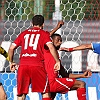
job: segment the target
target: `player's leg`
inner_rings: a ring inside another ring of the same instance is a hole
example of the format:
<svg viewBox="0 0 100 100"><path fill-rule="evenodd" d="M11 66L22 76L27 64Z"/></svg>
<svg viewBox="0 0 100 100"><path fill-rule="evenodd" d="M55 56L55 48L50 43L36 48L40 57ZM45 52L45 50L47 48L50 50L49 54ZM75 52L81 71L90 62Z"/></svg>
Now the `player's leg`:
<svg viewBox="0 0 100 100"><path fill-rule="evenodd" d="M79 80L75 80L75 82L72 88L71 89L71 90L75 90L79 88L85 88L86 87L86 83L83 81Z"/></svg>
<svg viewBox="0 0 100 100"><path fill-rule="evenodd" d="M42 96L42 100L53 100L51 97L51 93L43 93Z"/></svg>
<svg viewBox="0 0 100 100"><path fill-rule="evenodd" d="M83 100L86 100L86 93L85 82L78 80L80 81L76 80L73 87L70 89L77 90L77 95L79 100L82 100L83 97ZM63 66L61 66L61 70L59 72L61 73L59 74L63 76L61 77L69 77L68 74L67 72L66 74L65 68L64 70Z"/></svg>
<svg viewBox="0 0 100 100"><path fill-rule="evenodd" d="M18 95L17 100L25 100L26 96L25 94L19 96Z"/></svg>
<svg viewBox="0 0 100 100"><path fill-rule="evenodd" d="M51 94L49 93L50 91L48 81L47 74L44 67L38 66L31 66L35 68L33 70L31 67L30 72L30 77L32 77L32 92L41 92L42 94L42 100L53 100L51 98Z"/></svg>
<svg viewBox="0 0 100 100"><path fill-rule="evenodd" d="M0 100L6 100L7 98L6 94L2 85L2 83L0 83Z"/></svg>
<svg viewBox="0 0 100 100"><path fill-rule="evenodd" d="M74 89L72 90L77 90L77 92L78 100L86 100L86 95L85 82L73 79L69 78L55 78L55 80L53 80L50 84L50 91L53 92L66 93L71 90Z"/></svg>
<svg viewBox="0 0 100 100"><path fill-rule="evenodd" d="M78 80L76 80L72 88L70 89L75 90L77 90L77 94L78 100L86 100L86 87L84 86L86 86L85 82Z"/></svg>
<svg viewBox="0 0 100 100"><path fill-rule="evenodd" d="M17 100L25 100L25 98L28 93L30 82L29 72L30 74L28 66L29 68L29 66L22 65L24 66L20 66L18 69L17 80Z"/></svg>
<svg viewBox="0 0 100 100"><path fill-rule="evenodd" d="M86 93L85 82L82 81L69 78L55 78L55 80L50 83L50 91L53 92L66 93L71 90L77 90L77 94L78 100L86 100Z"/></svg>
<svg viewBox="0 0 100 100"><path fill-rule="evenodd" d="M56 93L52 92L48 92L50 93L43 93L42 96L42 100L54 100L54 99L56 95Z"/></svg>
<svg viewBox="0 0 100 100"><path fill-rule="evenodd" d="M75 79L67 78L56 78L52 80L49 80L50 88L50 92L54 92L63 93L67 93L70 89L70 87L71 89L75 82Z"/></svg>

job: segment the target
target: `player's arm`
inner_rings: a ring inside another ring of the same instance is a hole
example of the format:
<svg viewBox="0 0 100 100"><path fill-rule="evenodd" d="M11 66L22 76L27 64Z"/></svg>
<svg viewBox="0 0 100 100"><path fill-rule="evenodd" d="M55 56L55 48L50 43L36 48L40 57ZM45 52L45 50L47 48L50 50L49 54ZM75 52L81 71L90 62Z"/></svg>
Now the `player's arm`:
<svg viewBox="0 0 100 100"><path fill-rule="evenodd" d="M59 21L56 27L51 31L50 32L50 36L54 34L58 29L62 27L63 24L64 26L64 22L63 21Z"/></svg>
<svg viewBox="0 0 100 100"><path fill-rule="evenodd" d="M69 52L79 50L92 49L92 45L90 44L82 44L82 45L71 48L67 48L63 47L58 50L62 51L64 51L62 50Z"/></svg>
<svg viewBox="0 0 100 100"><path fill-rule="evenodd" d="M91 77L92 73L90 70L85 71L83 74L71 74L70 72L69 77L70 78L76 78L74 79L79 78L86 78Z"/></svg>
<svg viewBox="0 0 100 100"><path fill-rule="evenodd" d="M12 62L13 62L14 51L15 47L12 43L8 51L9 57L9 61Z"/></svg>
<svg viewBox="0 0 100 100"><path fill-rule="evenodd" d="M55 48L52 43L48 43L45 45L47 45L50 51L50 52L54 58L56 62L55 66L54 67L55 72L56 71L60 70L60 61L58 57L58 54Z"/></svg>
<svg viewBox="0 0 100 100"><path fill-rule="evenodd" d="M79 50L92 49L92 45L90 44L84 44L73 48L73 51Z"/></svg>
<svg viewBox="0 0 100 100"><path fill-rule="evenodd" d="M16 47L16 46L12 44L9 49L8 52L10 64L10 69L11 71L15 71L16 67L17 64L13 62L14 51Z"/></svg>

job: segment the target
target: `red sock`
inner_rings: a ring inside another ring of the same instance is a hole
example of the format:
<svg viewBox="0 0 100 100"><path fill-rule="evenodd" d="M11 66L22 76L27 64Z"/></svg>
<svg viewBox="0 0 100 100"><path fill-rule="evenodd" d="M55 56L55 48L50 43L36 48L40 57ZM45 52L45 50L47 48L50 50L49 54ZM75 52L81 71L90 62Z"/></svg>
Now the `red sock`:
<svg viewBox="0 0 100 100"><path fill-rule="evenodd" d="M86 100L86 89L84 88L78 88L77 91L78 100Z"/></svg>
<svg viewBox="0 0 100 100"><path fill-rule="evenodd" d="M50 98L42 98L42 100L53 100Z"/></svg>

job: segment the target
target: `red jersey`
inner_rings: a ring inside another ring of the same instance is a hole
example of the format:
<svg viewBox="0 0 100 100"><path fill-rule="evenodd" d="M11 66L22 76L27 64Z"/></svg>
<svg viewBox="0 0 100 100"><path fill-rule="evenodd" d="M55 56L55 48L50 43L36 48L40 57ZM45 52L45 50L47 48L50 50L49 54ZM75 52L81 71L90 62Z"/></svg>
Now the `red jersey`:
<svg viewBox="0 0 100 100"><path fill-rule="evenodd" d="M49 48L45 48L44 52L45 64L45 68L48 76L50 88L50 92L65 93L67 93L70 89L71 88L72 88L75 82L75 79L67 78L58 78L58 72L55 72L54 70L54 66L56 62L55 60L48 49Z"/></svg>
<svg viewBox="0 0 100 100"><path fill-rule="evenodd" d="M44 51L44 45L50 42L51 44L51 40L49 35L48 32L45 31L39 28L35 27L34 27L30 29L28 29L26 30L21 33L16 39L13 44L17 47L19 46L23 47L21 48L20 61L20 65L28 65L39 66L43 66L44 60L43 49Z"/></svg>
<svg viewBox="0 0 100 100"><path fill-rule="evenodd" d="M58 72L54 72L54 66L56 62L49 50L47 46L45 46L44 52L45 64L45 68L48 75L49 83L50 81L51 80L55 80L53 79L58 78ZM59 56L59 55L58 54L58 56ZM47 58L47 59L46 60L46 58Z"/></svg>

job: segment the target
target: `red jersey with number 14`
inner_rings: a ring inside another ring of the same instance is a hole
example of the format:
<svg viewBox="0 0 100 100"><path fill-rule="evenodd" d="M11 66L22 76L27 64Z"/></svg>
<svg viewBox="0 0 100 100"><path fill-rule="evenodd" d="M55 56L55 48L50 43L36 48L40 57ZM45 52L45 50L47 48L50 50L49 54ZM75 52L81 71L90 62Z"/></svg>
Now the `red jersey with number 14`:
<svg viewBox="0 0 100 100"><path fill-rule="evenodd" d="M19 46L23 47L21 48L20 61L20 65L28 65L39 66L43 66L44 60L43 49L44 51L44 45L48 43L51 43L51 40L49 35L48 32L45 31L39 28L35 27L34 26L33 28L26 30L19 35L16 39L13 44L17 47Z"/></svg>

